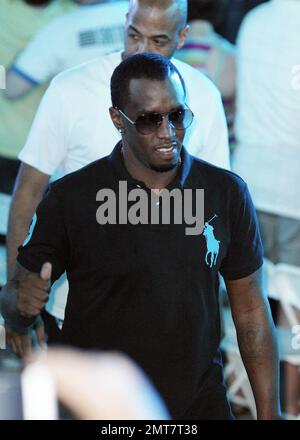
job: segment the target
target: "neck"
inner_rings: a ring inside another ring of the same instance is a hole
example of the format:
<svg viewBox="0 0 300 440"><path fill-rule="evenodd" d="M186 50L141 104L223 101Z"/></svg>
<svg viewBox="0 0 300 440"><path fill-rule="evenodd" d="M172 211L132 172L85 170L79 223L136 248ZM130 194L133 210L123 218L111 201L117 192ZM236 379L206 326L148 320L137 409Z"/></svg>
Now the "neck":
<svg viewBox="0 0 300 440"><path fill-rule="evenodd" d="M177 174L180 165L179 163L176 167L169 171L161 172L156 171L148 167L142 165L135 157L132 153L130 149L122 147L122 152L125 166L129 174L135 179L144 182L147 188L160 190L165 188L173 181Z"/></svg>

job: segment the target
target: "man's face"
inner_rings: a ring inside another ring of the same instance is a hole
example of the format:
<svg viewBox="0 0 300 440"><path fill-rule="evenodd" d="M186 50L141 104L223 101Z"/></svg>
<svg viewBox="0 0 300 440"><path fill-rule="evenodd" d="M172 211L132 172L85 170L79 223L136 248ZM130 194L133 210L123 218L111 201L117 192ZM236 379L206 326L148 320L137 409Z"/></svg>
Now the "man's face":
<svg viewBox="0 0 300 440"><path fill-rule="evenodd" d="M155 6L154 7L143 5L139 6L139 1L133 1L127 16L125 31L125 57L142 52L148 52L157 53L171 58L176 49L179 49L183 44L188 31L187 27L182 28L182 24L180 20L180 16L176 4L164 10Z"/></svg>
<svg viewBox="0 0 300 440"><path fill-rule="evenodd" d="M180 163L180 153L185 133L185 130L176 130L169 124L167 116L164 118L162 124L158 127L150 134L144 135L139 133L134 125L122 117L122 120L125 131L123 138L124 147L140 170L147 168L159 172L169 171L175 168ZM147 79L131 79L129 89L130 97L128 105L123 110L126 115L134 121L142 114L153 112L160 113L169 112L176 109L186 107L183 90L178 75L174 75L163 81L158 81Z"/></svg>

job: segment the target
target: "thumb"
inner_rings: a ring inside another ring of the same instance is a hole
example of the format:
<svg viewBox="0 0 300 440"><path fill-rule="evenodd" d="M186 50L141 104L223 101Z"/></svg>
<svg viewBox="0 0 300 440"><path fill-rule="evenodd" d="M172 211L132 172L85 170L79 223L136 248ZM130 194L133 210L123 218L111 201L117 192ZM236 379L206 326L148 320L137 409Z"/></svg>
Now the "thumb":
<svg viewBox="0 0 300 440"><path fill-rule="evenodd" d="M52 264L48 262L47 262L45 263L44 263L41 269L40 274L40 278L45 281L49 281L51 280L52 268Z"/></svg>

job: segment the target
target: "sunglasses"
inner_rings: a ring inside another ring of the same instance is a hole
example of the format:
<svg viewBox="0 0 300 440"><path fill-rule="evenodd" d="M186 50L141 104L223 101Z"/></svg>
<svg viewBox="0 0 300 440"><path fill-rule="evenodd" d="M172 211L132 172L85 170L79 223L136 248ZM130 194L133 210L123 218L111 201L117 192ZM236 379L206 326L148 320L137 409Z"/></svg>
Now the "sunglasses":
<svg viewBox="0 0 300 440"><path fill-rule="evenodd" d="M162 123L164 118L167 117L168 122L174 129L179 130L184 130L188 128L191 124L193 120L194 116L193 112L188 108L182 108L174 110L164 113L147 113L140 115L134 122L121 110L118 107L117 109L131 124L135 125L136 130L141 134L145 135L150 134L156 131L160 127Z"/></svg>

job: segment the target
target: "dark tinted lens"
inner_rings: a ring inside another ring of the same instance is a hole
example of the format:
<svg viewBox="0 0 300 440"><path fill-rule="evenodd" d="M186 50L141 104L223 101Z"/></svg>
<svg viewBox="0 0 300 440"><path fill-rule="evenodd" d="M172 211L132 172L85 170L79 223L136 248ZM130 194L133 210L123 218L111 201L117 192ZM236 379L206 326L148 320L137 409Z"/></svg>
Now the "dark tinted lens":
<svg viewBox="0 0 300 440"><path fill-rule="evenodd" d="M136 128L139 133L144 134L149 134L155 132L157 128L161 125L163 118L162 114L156 113L150 113L139 116L135 122ZM171 112L167 115L170 124L176 129L182 130L188 128L191 124L193 120L193 112L189 109L179 109Z"/></svg>
<svg viewBox="0 0 300 440"><path fill-rule="evenodd" d="M193 113L188 109L179 109L174 111L169 114L169 120L172 125L177 129L185 129L189 127L193 119Z"/></svg>
<svg viewBox="0 0 300 440"><path fill-rule="evenodd" d="M136 123L135 121L136 128L140 133L145 134L149 134L155 131L162 121L162 117L160 114L156 113L148 113L150 114L141 115L141 116L137 118Z"/></svg>

